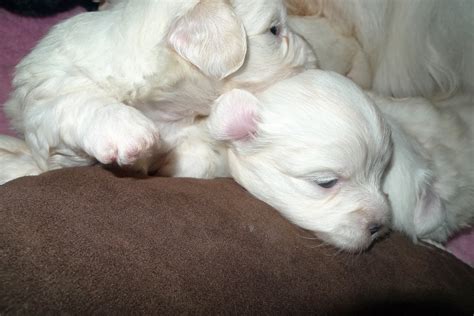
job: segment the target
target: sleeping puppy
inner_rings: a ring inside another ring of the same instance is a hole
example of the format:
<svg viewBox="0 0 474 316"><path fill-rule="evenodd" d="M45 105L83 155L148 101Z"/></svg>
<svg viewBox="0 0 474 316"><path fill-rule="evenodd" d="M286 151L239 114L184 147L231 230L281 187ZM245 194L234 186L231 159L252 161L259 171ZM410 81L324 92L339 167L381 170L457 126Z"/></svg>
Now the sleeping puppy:
<svg viewBox="0 0 474 316"><path fill-rule="evenodd" d="M472 165L474 154L473 132L474 116L471 98L450 100L449 104L465 102L458 107L438 109L424 99L393 100L366 94L349 80L333 73L313 70L278 83L262 93L255 95L243 90L234 90L219 98L209 119L208 126L213 139L223 141L228 151L219 153L229 161L227 167L234 179L255 196L273 206L295 224L312 231L323 240L345 250L356 251L365 249L385 231L385 226L401 231L412 237L414 241L421 239L443 242L453 233L474 223L474 172ZM212 167L222 171L222 165Z"/></svg>
<svg viewBox="0 0 474 316"><path fill-rule="evenodd" d="M364 88L369 88L382 95L398 97L418 96L443 98L448 97L459 91L474 92L474 25L474 0L455 0L451 1L437 0L416 0L408 1L386 0L285 0L290 14L297 15L289 19L290 26L310 43L319 59L321 69L336 71L349 77Z"/></svg>
<svg viewBox="0 0 474 316"><path fill-rule="evenodd" d="M17 67L13 83L14 90L4 109L16 130L23 135L40 172L58 168L91 164L97 161L104 164L114 163L147 171L150 158L159 152L165 152L174 146L176 130L194 124L195 118L209 115L209 105L223 92L236 87L244 87L253 91L261 90L278 80L314 66L315 59L307 44L286 27L286 11L281 1L267 0L172 0L149 0L137 1L113 0L103 11L81 14L57 25ZM11 142L5 144L0 143L4 156L16 151ZM2 168L11 168L3 164Z"/></svg>
<svg viewBox="0 0 474 316"><path fill-rule="evenodd" d="M389 222L389 204L382 190L382 177L391 157L390 129L373 103L358 87L349 80L332 73L314 70L306 72L278 83L257 96L244 90L234 90L218 98L208 123L212 138L225 142L228 147L227 156L230 173L236 181L258 198L273 206L292 222L299 226L314 232L321 239L340 248L350 251L365 250L376 238L384 233Z"/></svg>

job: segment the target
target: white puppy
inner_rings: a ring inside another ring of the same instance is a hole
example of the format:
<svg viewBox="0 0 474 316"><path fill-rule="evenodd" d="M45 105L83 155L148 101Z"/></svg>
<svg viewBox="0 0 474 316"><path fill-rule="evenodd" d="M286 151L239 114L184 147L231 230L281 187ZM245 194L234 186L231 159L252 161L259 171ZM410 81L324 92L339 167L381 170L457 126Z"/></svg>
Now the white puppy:
<svg viewBox="0 0 474 316"><path fill-rule="evenodd" d="M454 232L474 222L474 171L471 164L474 159L474 115L471 98L450 99L449 104L464 102L467 106L438 109L424 99L391 100L373 95L372 97L385 114L383 119L372 100L350 81L339 75L314 70L309 71L278 83L261 94L254 95L242 90L234 90L218 99L208 122L211 134L216 139L226 141L230 172L234 179L256 196L273 206L294 223L315 232L322 239L341 248L352 251L364 249L370 245L373 239L383 233L382 227L389 222L389 208L382 190L388 194L392 212L391 227L407 234L415 240L424 239L443 242ZM392 132L393 156L389 164L391 149L389 126Z"/></svg>
<svg viewBox="0 0 474 316"><path fill-rule="evenodd" d="M115 0L101 12L80 14L56 26L18 66L13 82L14 90L4 109L17 131L23 135L39 172L63 167L92 164L95 160L105 164L113 163L147 169L147 160L158 152L165 152L176 146L176 131L193 124L196 117L208 115L211 102L225 91L235 87L245 87L257 92L276 81L313 66L315 60L309 47L286 27L286 11L281 1L267 0L143 0L137 1ZM3 159L18 150L13 143L0 141ZM2 162L2 169L12 178L27 174L9 172L17 167Z"/></svg>
<svg viewBox="0 0 474 316"><path fill-rule="evenodd" d="M309 71L278 83L257 96L243 90L234 90L219 98L208 123L212 137L228 142L229 148L227 153L230 171L235 180L257 197L273 206L294 223L313 232L322 239L343 249L353 251L365 250L376 237L380 236L389 222L389 208L387 199L382 190L382 177L391 156L390 132L382 117L370 99L351 81L333 73L318 71Z"/></svg>
<svg viewBox="0 0 474 316"><path fill-rule="evenodd" d="M321 69L332 70L346 75L365 88L369 88L383 95L399 97L417 96L432 97L447 97L460 90L474 92L474 0L411 0L407 1L399 0L286 0L290 13L300 16L290 18L290 26L298 33L307 39L313 47L320 62Z"/></svg>

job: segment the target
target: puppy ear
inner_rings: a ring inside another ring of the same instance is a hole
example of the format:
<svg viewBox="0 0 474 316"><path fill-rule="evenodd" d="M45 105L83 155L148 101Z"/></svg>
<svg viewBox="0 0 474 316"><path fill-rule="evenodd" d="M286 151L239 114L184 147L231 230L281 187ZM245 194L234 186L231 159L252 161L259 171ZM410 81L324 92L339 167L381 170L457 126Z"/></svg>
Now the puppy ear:
<svg viewBox="0 0 474 316"><path fill-rule="evenodd" d="M230 141L243 140L256 133L257 129L259 102L257 98L252 94L243 90L235 89L219 97L214 104L208 123L210 133L212 137L219 140Z"/></svg>
<svg viewBox="0 0 474 316"><path fill-rule="evenodd" d="M173 26L168 39L170 44L180 56L197 67L205 74L213 78L220 79L224 78L238 70L243 64L247 50L246 35L243 25L233 11L229 4L224 1L208 0L201 0L191 12L182 18Z"/></svg>
<svg viewBox="0 0 474 316"><path fill-rule="evenodd" d="M416 234L420 239L444 226L446 219L446 210L440 196L434 189L432 185L428 183L424 183L418 194L418 199L414 213L414 221Z"/></svg>

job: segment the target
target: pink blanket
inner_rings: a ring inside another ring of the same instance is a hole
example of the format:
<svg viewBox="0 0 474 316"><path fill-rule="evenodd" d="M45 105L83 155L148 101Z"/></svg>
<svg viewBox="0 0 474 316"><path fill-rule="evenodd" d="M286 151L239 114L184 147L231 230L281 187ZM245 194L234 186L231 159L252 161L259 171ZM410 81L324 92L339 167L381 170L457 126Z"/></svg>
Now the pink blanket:
<svg viewBox="0 0 474 316"><path fill-rule="evenodd" d="M11 81L14 67L34 46L37 42L48 30L53 25L59 21L83 11L79 8L53 17L43 18L27 18L14 15L0 8L0 34L2 34L2 39L0 42L0 101L1 108L0 115L0 133L14 135L14 132L10 129L3 113L3 106L8 96L11 86ZM449 242L447 246L450 251L459 258L474 267L474 230L469 230L464 232Z"/></svg>
<svg viewBox="0 0 474 316"><path fill-rule="evenodd" d="M80 8L51 17L45 18L35 18L23 17L12 14L0 8L0 32L1 36L0 45L0 104L1 108L0 115L0 133L14 135L14 132L10 129L3 112L3 105L7 99L11 86L11 81L15 66L35 45L40 38L46 34L50 27L59 21L82 11Z"/></svg>

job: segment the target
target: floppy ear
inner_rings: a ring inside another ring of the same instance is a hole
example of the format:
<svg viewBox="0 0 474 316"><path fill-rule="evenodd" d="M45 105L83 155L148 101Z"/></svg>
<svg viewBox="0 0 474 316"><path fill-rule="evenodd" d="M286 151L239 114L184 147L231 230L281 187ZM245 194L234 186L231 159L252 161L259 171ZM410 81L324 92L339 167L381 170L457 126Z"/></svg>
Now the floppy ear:
<svg viewBox="0 0 474 316"><path fill-rule="evenodd" d="M243 25L233 11L229 4L222 0L201 0L191 12L179 20L172 28L168 38L169 43L180 56L197 67L205 74L213 78L220 79L224 78L238 70L243 64L247 50L246 35Z"/></svg>
<svg viewBox="0 0 474 316"><path fill-rule="evenodd" d="M258 99L252 94L246 91L238 89L235 89L219 97L214 104L209 118L208 125L211 136L218 140L230 141L243 140L256 133L257 129L258 115L259 106Z"/></svg>
<svg viewBox="0 0 474 316"><path fill-rule="evenodd" d="M446 221L446 212L445 207L438 193L434 189L432 185L428 183L423 183L418 194L418 199L414 213L414 221L416 234L420 239L442 227Z"/></svg>

